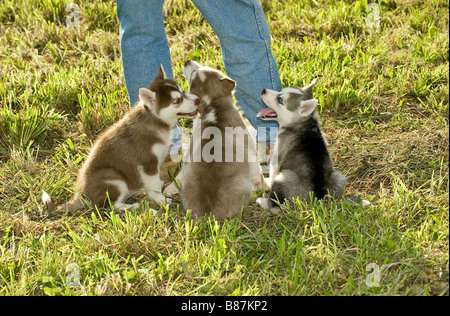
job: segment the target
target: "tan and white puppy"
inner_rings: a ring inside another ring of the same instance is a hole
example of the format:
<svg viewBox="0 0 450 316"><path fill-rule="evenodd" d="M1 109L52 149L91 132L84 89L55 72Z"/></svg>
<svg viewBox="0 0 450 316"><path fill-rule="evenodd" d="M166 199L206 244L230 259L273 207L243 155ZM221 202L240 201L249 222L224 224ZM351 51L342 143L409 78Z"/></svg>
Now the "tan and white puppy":
<svg viewBox="0 0 450 316"><path fill-rule="evenodd" d="M200 97L200 119L195 120L189 151L184 157L184 163L178 178L181 188L181 197L185 210L191 210L196 217L210 215L220 220L236 216L242 208L248 205L254 189L262 187L261 170L256 158L255 145L233 100L233 94L236 82L217 70L203 66L193 61L186 61L184 69L184 74L190 84L190 92ZM172 183L165 192L172 195L177 191Z"/></svg>
<svg viewBox="0 0 450 316"><path fill-rule="evenodd" d="M194 117L197 113L200 102L199 98L193 94L185 93L176 82L167 78L162 65L157 75L147 89L143 88L139 89L139 100L123 118L100 135L95 142L87 159L80 170L77 183L77 193L72 200L57 208L70 212L83 207L83 199L88 200L98 207L109 207L109 201L113 203L115 210L120 211L126 209L138 208L140 203L130 204L125 204L126 198L140 189L145 189L148 198L154 200L158 203L167 201L161 191L161 182L159 174L159 170L167 155L172 142L170 136L171 130L179 117ZM49 210L56 208L48 195L44 191L43 200Z"/></svg>

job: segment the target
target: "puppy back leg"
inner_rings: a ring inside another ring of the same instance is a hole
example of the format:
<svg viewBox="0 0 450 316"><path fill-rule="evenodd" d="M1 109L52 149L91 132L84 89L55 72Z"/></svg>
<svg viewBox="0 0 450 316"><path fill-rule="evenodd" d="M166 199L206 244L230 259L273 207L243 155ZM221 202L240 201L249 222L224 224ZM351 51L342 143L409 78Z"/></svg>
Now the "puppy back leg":
<svg viewBox="0 0 450 316"><path fill-rule="evenodd" d="M120 180L110 180L106 182L108 186L108 193L113 204L115 211L123 211L126 209L130 210L134 210L139 208L139 203L129 204L125 204L124 201L129 195L129 189L127 185L124 181Z"/></svg>

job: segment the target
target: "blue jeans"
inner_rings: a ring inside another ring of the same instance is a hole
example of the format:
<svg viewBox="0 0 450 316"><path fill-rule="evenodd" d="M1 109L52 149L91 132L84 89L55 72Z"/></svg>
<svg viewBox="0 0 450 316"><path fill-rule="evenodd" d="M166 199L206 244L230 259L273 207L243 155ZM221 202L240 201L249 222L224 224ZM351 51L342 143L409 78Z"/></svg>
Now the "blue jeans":
<svg viewBox="0 0 450 316"><path fill-rule="evenodd" d="M257 142L275 142L278 126L276 122L268 122L256 117L259 110L266 107L259 96L264 88L281 91L281 84L275 59L271 51L270 32L266 19L259 0L192 0L217 35L220 41L224 65L228 76L235 80L237 84L235 96L239 105L250 122L258 131ZM120 23L120 33L122 60L125 79L131 106L137 101L139 88L148 86L158 71L160 63L162 64L168 76L173 78L169 46L164 28L163 9L164 0L116 0L117 6L117 13Z"/></svg>

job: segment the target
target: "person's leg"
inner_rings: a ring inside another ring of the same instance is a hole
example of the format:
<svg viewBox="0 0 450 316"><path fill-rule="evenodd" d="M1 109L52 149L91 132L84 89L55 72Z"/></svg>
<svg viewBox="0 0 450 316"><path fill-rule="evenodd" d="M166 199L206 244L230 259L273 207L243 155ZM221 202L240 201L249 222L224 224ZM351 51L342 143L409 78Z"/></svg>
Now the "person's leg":
<svg viewBox="0 0 450 316"><path fill-rule="evenodd" d="M166 74L169 78L173 78L171 63L170 51L164 26L163 9L164 0L117 0L117 14L120 24L120 37L122 61L125 80L129 96L130 106L132 106L139 100L139 88L146 87L150 84L158 72L161 64L163 65ZM182 143L181 132L178 126L174 126L171 137L174 143L170 150L170 154L176 156Z"/></svg>
<svg viewBox="0 0 450 316"><path fill-rule="evenodd" d="M157 74L160 64L162 64L168 77L173 78L171 63L170 52L164 26L163 11L164 0L117 0L117 14L120 24L120 35L121 51L124 75L130 102L130 106L133 106L138 99L138 92L139 88L148 86Z"/></svg>
<svg viewBox="0 0 450 316"><path fill-rule="evenodd" d="M258 142L275 142L278 126L276 122L268 122L256 117L259 110L266 107L260 98L261 90L266 89L281 90L281 84L275 59L271 51L270 36L270 30L259 0L217 0L213 1L207 0L192 0L218 36L220 41L225 68L228 75L237 82L236 93L236 100L250 122L258 131Z"/></svg>

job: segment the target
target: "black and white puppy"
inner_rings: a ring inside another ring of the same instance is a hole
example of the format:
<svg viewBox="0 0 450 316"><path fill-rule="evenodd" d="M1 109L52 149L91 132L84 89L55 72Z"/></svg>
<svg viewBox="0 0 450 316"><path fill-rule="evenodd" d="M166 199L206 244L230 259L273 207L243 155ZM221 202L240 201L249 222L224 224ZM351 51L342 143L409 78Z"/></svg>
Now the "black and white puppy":
<svg viewBox="0 0 450 316"><path fill-rule="evenodd" d="M315 110L318 104L318 100L312 97L312 90L317 80L313 80L309 85L303 88L285 88L280 92L266 89L262 91L261 98L269 108L261 110L257 116L265 120L278 120L280 127L278 138L271 159L271 169L270 176L271 190L268 198L259 198L257 202L259 206L274 213L279 213L279 206L275 201L282 203L287 199L298 197L306 202L311 202L311 193L314 198L321 199L326 195L330 195L338 199L343 196L346 183L345 177L338 171L334 167L324 139L320 130L318 116ZM348 197L355 202L361 202L358 198ZM370 204L366 201L362 201L363 206Z"/></svg>

